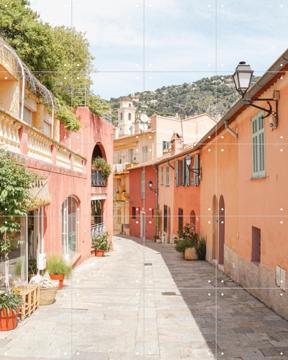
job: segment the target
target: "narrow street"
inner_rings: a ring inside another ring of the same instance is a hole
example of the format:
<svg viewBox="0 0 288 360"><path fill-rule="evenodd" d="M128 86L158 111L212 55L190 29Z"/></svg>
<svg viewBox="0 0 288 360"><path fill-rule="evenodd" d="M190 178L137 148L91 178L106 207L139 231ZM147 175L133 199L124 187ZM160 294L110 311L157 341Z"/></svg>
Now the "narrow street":
<svg viewBox="0 0 288 360"><path fill-rule="evenodd" d="M91 258L75 270L73 276L62 291L58 291L57 300L53 305L42 307L30 318L22 323L15 331L0 334L0 358L11 360L77 359L82 360L130 360L134 359L167 360L193 359L198 360L214 359L245 360L276 360L288 359L288 323L231 281L221 273L216 274L214 267L205 262L185 262L172 246L147 242L145 247L138 242L129 239L114 237L114 251L103 258Z"/></svg>

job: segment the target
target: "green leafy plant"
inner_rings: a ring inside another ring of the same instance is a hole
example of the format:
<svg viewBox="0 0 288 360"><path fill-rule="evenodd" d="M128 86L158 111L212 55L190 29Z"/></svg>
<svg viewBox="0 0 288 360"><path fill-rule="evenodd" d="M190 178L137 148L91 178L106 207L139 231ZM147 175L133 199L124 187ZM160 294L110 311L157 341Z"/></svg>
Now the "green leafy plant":
<svg viewBox="0 0 288 360"><path fill-rule="evenodd" d="M37 273L37 261L34 259L30 259L28 262L28 273L31 275L36 275Z"/></svg>
<svg viewBox="0 0 288 360"><path fill-rule="evenodd" d="M64 124L65 128L66 128L71 131L79 131L80 127L80 123L75 114L63 101L58 100L56 101L57 105L57 110L56 114L60 121Z"/></svg>
<svg viewBox="0 0 288 360"><path fill-rule="evenodd" d="M97 234L93 237L92 242L92 246L94 249L95 250L101 250L108 251L109 249L108 237L109 238L108 232L104 232L104 233Z"/></svg>
<svg viewBox="0 0 288 360"><path fill-rule="evenodd" d="M67 264L63 258L62 256L54 255L50 255L47 260L47 265L46 267L47 271L51 274L58 275L62 275L68 276L70 275L72 270L72 266Z"/></svg>
<svg viewBox="0 0 288 360"><path fill-rule="evenodd" d="M5 288L9 290L9 251L18 247L20 243L17 239L17 233L19 233L21 229L20 225L21 217L25 215L28 208L31 202L31 197L29 191L32 184L35 179L35 175L29 171L13 157L13 155L8 152L2 150L0 153L0 258L4 260L5 276Z"/></svg>
<svg viewBox="0 0 288 360"><path fill-rule="evenodd" d="M179 238L177 242L176 243L175 249L179 252L184 252L186 248L197 248L197 243L198 245L199 238L198 234L194 233L192 230L191 226L188 224L187 223L184 227L183 231L179 232Z"/></svg>
<svg viewBox="0 0 288 360"><path fill-rule="evenodd" d="M20 295L16 292L6 291L5 292L0 294L0 310L4 309L8 310L12 310L17 311L17 310L22 303L22 299Z"/></svg>
<svg viewBox="0 0 288 360"><path fill-rule="evenodd" d="M111 173L112 170L110 165L105 161L106 160L100 157L98 157L94 160L93 164L96 169L101 171L103 175L104 178L107 179Z"/></svg>
<svg viewBox="0 0 288 360"><path fill-rule="evenodd" d="M205 260L206 258L206 242L205 238L201 237L198 242L196 248L196 252L199 260Z"/></svg>

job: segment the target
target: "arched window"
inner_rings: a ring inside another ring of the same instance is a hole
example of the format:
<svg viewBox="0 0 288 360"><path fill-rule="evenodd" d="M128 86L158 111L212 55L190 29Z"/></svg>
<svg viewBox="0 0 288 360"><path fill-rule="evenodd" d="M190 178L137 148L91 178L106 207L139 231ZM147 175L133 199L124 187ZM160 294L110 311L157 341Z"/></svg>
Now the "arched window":
<svg viewBox="0 0 288 360"><path fill-rule="evenodd" d="M78 202L75 197L71 196L65 199L62 205L62 250L63 254L66 259L72 259L77 249L78 237L78 225L77 227L78 219Z"/></svg>
<svg viewBox="0 0 288 360"><path fill-rule="evenodd" d="M196 232L196 215L194 210L192 210L190 214L190 221L191 231Z"/></svg>

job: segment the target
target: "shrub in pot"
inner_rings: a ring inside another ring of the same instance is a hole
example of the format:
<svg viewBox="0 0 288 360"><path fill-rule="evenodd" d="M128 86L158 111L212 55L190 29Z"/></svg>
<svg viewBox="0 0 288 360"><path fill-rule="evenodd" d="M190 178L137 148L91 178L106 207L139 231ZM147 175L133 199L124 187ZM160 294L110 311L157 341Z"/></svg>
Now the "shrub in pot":
<svg viewBox="0 0 288 360"><path fill-rule="evenodd" d="M206 242L205 238L201 237L197 243L196 250L197 255L199 260L205 260L206 258Z"/></svg>
<svg viewBox="0 0 288 360"><path fill-rule="evenodd" d="M6 291L0 294L0 331L7 331L15 329L17 326L17 316L19 308L22 302L22 300L19 294L11 292L12 291Z"/></svg>
<svg viewBox="0 0 288 360"><path fill-rule="evenodd" d="M107 232L103 232L105 233L100 233L95 235L92 240L92 247L94 248L95 252L95 256L101 257L104 256L104 252L109 250L108 238L109 236Z"/></svg>
<svg viewBox="0 0 288 360"><path fill-rule="evenodd" d="M63 288L64 280L65 276L68 277L71 273L72 269L71 265L68 265L65 261L62 256L54 255L48 257L47 262L47 270L49 273L51 279L54 280L58 280L58 287L59 289Z"/></svg>
<svg viewBox="0 0 288 360"><path fill-rule="evenodd" d="M195 233L192 230L189 224L186 224L182 232L179 233L179 239L176 244L176 247L175 247L177 251L183 253L183 256L185 260L197 260L197 255L196 250L199 239L199 236Z"/></svg>

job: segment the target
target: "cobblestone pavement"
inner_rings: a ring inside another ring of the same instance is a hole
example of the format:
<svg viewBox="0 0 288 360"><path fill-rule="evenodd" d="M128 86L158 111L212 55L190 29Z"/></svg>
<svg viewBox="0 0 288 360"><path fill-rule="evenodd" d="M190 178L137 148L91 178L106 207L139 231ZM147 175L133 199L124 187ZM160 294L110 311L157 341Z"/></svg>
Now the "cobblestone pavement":
<svg viewBox="0 0 288 360"><path fill-rule="evenodd" d="M288 360L288 322L282 319L206 262L185 262L172 246L146 242L146 248L139 242L124 238L114 237L114 251L104 258L91 258L74 271L73 277L57 295L57 300L53 305L42 307L31 317L19 325L15 331L0 334L0 359L15 360L57 360L179 360L183 359L207 360L211 359L248 360Z"/></svg>

